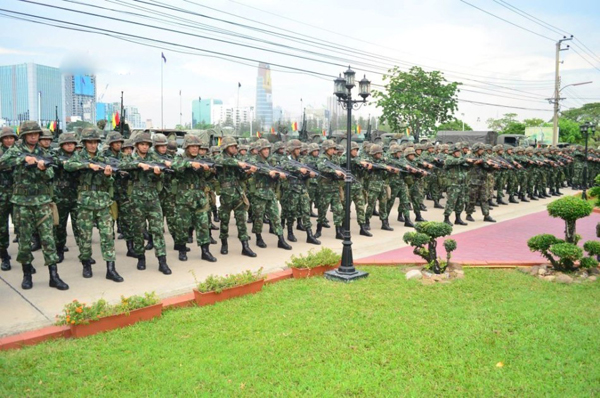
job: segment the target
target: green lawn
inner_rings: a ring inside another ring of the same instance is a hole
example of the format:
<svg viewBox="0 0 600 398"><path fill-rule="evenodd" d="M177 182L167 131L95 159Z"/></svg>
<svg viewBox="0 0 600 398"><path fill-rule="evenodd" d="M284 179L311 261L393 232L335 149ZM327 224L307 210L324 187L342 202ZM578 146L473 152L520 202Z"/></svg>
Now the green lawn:
<svg viewBox="0 0 600 398"><path fill-rule="evenodd" d="M520 397L540 396L579 397L600 395L600 285L596 283L565 285L549 283L512 270L466 270L466 279L442 285L423 286L419 282L407 281L397 268L366 268L371 274L368 279L349 284L334 283L320 278L286 281L265 287L262 293L202 308L191 308L167 311L162 319L81 340L60 340L18 350L0 353L0 396L218 396L361 396L428 396L497 396Z"/></svg>

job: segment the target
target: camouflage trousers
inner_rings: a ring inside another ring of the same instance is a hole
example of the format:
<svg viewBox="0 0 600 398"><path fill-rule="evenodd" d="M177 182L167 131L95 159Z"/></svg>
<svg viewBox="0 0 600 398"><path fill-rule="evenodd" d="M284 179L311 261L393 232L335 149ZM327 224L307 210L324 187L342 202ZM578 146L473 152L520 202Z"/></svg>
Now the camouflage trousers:
<svg viewBox="0 0 600 398"><path fill-rule="evenodd" d="M483 215L488 217L489 213L489 191L488 187L485 183L485 181L478 184L471 182L469 186L469 199L468 203L466 207L466 213L471 216L475 211L475 207L477 203L480 203Z"/></svg>
<svg viewBox="0 0 600 398"><path fill-rule="evenodd" d="M442 187L441 189L440 182L439 173L438 171L434 171L428 178L428 182L427 184L428 190L431 195L432 199L437 202L441 199Z"/></svg>
<svg viewBox="0 0 600 398"><path fill-rule="evenodd" d="M220 200L219 217L221 219L220 226L220 232L219 239L227 239L229 236L229 224L232 210L233 211L238 233L238 237L240 241L247 241L249 238L247 233L246 218L247 207L243 201L241 194L239 195L235 195L221 194Z"/></svg>
<svg viewBox="0 0 600 398"><path fill-rule="evenodd" d="M197 242L198 246L210 244L209 217L210 204L208 199L203 194L202 199L192 204L184 203L178 203L175 209L176 219L175 226L171 233L173 236L175 244L184 245L187 243L189 230L192 228L196 231Z"/></svg>
<svg viewBox="0 0 600 398"><path fill-rule="evenodd" d="M388 216L388 204L387 185L383 184L370 184L369 189L367 192L367 198L366 219L369 223L374 211L377 202L379 202L379 216L380 220L387 220Z"/></svg>
<svg viewBox="0 0 600 398"><path fill-rule="evenodd" d="M278 236L283 234L282 230L281 221L279 214L279 205L277 199L274 197L268 199L257 196L254 197L253 208L253 222L252 233L257 234L262 234L264 216L266 215L276 235Z"/></svg>
<svg viewBox="0 0 600 398"><path fill-rule="evenodd" d="M486 188L488 192L488 198L490 199L494 197L494 191L496 174L492 172L488 172L486 175L486 183L485 181Z"/></svg>
<svg viewBox="0 0 600 398"><path fill-rule="evenodd" d="M318 208L318 197L317 193L319 189L318 183L313 183L309 182L307 190L309 195L311 209L313 205L313 203L316 208Z"/></svg>
<svg viewBox="0 0 600 398"><path fill-rule="evenodd" d="M296 219L300 218L305 228L311 228L312 224L310 218L310 197L308 191L304 189L298 192L294 192L293 190L288 189L283 192L282 199L282 219L286 220L288 225L292 225ZM285 217L283 211L285 208Z"/></svg>
<svg viewBox="0 0 600 398"><path fill-rule="evenodd" d="M519 183L518 176L519 171L508 171L506 174L507 179L507 183L506 185L507 189L507 193L512 196L518 194Z"/></svg>
<svg viewBox="0 0 600 398"><path fill-rule="evenodd" d="M24 206L14 205L15 222L19 229L19 245L17 261L22 264L31 264L34 258L31 251L31 241L32 237L35 232L39 233L41 242L45 265L55 265L58 260L55 243L53 229L53 220L51 207L50 203L36 206Z"/></svg>
<svg viewBox="0 0 600 398"><path fill-rule="evenodd" d="M13 211L13 205L10 201L10 194L6 194L2 193L4 194L0 194L0 249L8 249L9 245L9 216Z"/></svg>
<svg viewBox="0 0 600 398"><path fill-rule="evenodd" d="M116 257L114 243L114 235L113 220L110 214L110 208L108 207L98 210L88 209L80 207L78 213L77 226L79 237L78 242L80 255L78 260L83 261L89 260L92 256L92 235L95 224L98 229L100 237L101 250L104 261L115 261Z"/></svg>
<svg viewBox="0 0 600 398"><path fill-rule="evenodd" d="M160 196L160 201L162 210L165 217L169 232L174 237L176 226L176 218L175 211L176 207L175 200L175 196L170 193L171 192L166 193L163 191Z"/></svg>
<svg viewBox="0 0 600 398"><path fill-rule="evenodd" d="M517 176L519 183L519 195L523 196L529 193L529 172L525 169L523 169L518 172Z"/></svg>
<svg viewBox="0 0 600 398"><path fill-rule="evenodd" d="M318 214L318 224L324 224L327 219L327 212L330 206L333 213L333 217L334 225L340 227L342 226L344 213L339 190L337 189L333 191L331 190L324 191L320 191L317 202Z"/></svg>
<svg viewBox="0 0 600 398"><path fill-rule="evenodd" d="M500 201L504 196L504 190L507 184L508 172L506 171L501 171L503 172L498 172L495 177L495 181L496 197L497 201Z"/></svg>
<svg viewBox="0 0 600 398"><path fill-rule="evenodd" d="M80 246L79 239L79 232L77 228L78 214L78 208L76 198L73 200L66 200L65 199L56 201L59 217L59 222L58 226L54 226L54 231L57 249L65 247L67 239L67 224L69 216L71 217L71 222L72 228L77 245Z"/></svg>
<svg viewBox="0 0 600 398"><path fill-rule="evenodd" d="M444 216L446 217L450 216L454 212L458 215L464 211L465 205L464 201L465 195L465 184L450 184L447 189L447 198L444 211Z"/></svg>
<svg viewBox="0 0 600 398"><path fill-rule="evenodd" d="M134 235L133 225L134 223L132 206L133 208L133 202L129 199L127 199L118 201L118 207L119 211L118 218L118 222L121 232L123 236L126 241L133 241Z"/></svg>
<svg viewBox="0 0 600 398"><path fill-rule="evenodd" d="M144 244L144 232L146 225L148 221L148 232L153 236L153 240L155 251L157 257L166 255L165 241L164 236L164 218L160 204L160 201L144 200L134 198L131 206L133 225L133 244L135 255L142 255L145 253Z"/></svg>
<svg viewBox="0 0 600 398"><path fill-rule="evenodd" d="M424 200L423 183L423 179L416 179L414 183L410 186L409 191L409 198L413 208L415 215L419 216L421 213L420 207Z"/></svg>
<svg viewBox="0 0 600 398"><path fill-rule="evenodd" d="M576 162L573 168L573 185L578 186L583 186L584 179L583 172L584 168L582 162Z"/></svg>
<svg viewBox="0 0 600 398"><path fill-rule="evenodd" d="M362 225L366 223L365 208L365 191L361 188L357 188L351 187L351 202L355 203L354 204L357 218L358 225ZM341 204L345 207L345 203L345 202Z"/></svg>
<svg viewBox="0 0 600 398"><path fill-rule="evenodd" d="M391 192L391 197L388 202L387 211L388 217L393 207L397 197L399 200L398 213L403 215L406 218L410 218L410 212L409 207L410 203L408 191L408 187L402 178L390 184Z"/></svg>

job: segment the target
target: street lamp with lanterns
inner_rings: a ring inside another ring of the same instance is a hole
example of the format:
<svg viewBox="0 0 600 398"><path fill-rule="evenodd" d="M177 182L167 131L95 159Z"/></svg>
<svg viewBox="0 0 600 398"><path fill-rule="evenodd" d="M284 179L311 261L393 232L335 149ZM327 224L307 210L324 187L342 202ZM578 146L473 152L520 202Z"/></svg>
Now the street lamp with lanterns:
<svg viewBox="0 0 600 398"><path fill-rule="evenodd" d="M591 130L592 137L595 132L596 126L588 122L584 122L580 127L580 131L585 140L585 158L583 172L583 186L582 199L587 200L588 175L588 139Z"/></svg>
<svg viewBox="0 0 600 398"><path fill-rule="evenodd" d="M363 99L352 99L352 90L355 86L355 72L349 67L344 73L344 77L340 76L334 80L334 93L343 109L347 110L346 154L346 163L345 167L348 172L351 172L351 151L352 109L358 109L365 103L370 95L370 81L366 79L366 76L358 82L359 86L359 96ZM368 273L356 269L353 263L352 246L350 228L351 184L351 179L348 175L345 179L345 214L343 226L343 245L342 258L340 267L335 270L326 272L325 275L328 279L342 281L346 282L361 278L367 277Z"/></svg>

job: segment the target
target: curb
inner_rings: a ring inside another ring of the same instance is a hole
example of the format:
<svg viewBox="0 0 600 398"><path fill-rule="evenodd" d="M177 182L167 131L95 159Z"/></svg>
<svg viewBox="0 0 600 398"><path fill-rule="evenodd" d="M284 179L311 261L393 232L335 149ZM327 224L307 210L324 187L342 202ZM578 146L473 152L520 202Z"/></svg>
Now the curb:
<svg viewBox="0 0 600 398"><path fill-rule="evenodd" d="M29 331L14 335L0 338L0 351L15 349L19 349L25 346L34 345L49 340L61 338L71 338L71 331L69 326L49 326L37 330ZM166 298L161 301L163 305L163 311L169 309L190 307L195 305L194 293L187 293L182 295ZM279 271L267 274L265 283L270 284L292 278L292 272L290 268L286 270Z"/></svg>
<svg viewBox="0 0 600 398"><path fill-rule="evenodd" d="M536 261L496 261L492 260L488 261L483 261L468 260L464 261L452 261L464 267L483 268L512 268L533 266L547 263L542 260ZM375 261L367 260L368 261L360 260L354 261L354 264L358 266L420 266L427 263L423 260L418 259L413 261L381 261L373 260Z"/></svg>

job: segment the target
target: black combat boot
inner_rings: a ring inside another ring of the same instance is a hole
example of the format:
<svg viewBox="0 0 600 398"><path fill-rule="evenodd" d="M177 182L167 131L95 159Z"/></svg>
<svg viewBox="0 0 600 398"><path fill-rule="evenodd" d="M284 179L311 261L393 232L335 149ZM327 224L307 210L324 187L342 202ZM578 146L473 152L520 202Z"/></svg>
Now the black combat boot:
<svg viewBox="0 0 600 398"><path fill-rule="evenodd" d="M189 228L188 233L187 243L193 243L193 233L194 229L193 228ZM212 230L212 227L209 229Z"/></svg>
<svg viewBox="0 0 600 398"><path fill-rule="evenodd" d="M92 265L89 259L87 260L83 260L82 263L83 268L82 275L85 278L91 278L93 275L92 269Z"/></svg>
<svg viewBox="0 0 600 398"><path fill-rule="evenodd" d="M434 208L439 209L444 209L444 208L441 204L440 206L439 200L434 200Z"/></svg>
<svg viewBox="0 0 600 398"><path fill-rule="evenodd" d="M135 258L139 257L135 254L133 247L133 241L129 241L131 240L127 241L126 240L127 252L126 256L129 257Z"/></svg>
<svg viewBox="0 0 600 398"><path fill-rule="evenodd" d="M219 222L221 221L219 217L218 212L219 211L215 210L213 212L213 221L215 222Z"/></svg>
<svg viewBox="0 0 600 398"><path fill-rule="evenodd" d="M402 222L404 222L404 217L402 213L400 213L402 212L398 213L397 221Z"/></svg>
<svg viewBox="0 0 600 398"><path fill-rule="evenodd" d="M520 203L515 199L514 195L510 195L509 198L509 203Z"/></svg>
<svg viewBox="0 0 600 398"><path fill-rule="evenodd" d="M296 242L297 240L294 234L294 232L293 225L290 223L288 223L287 230L288 234L287 236L287 240L291 242ZM304 228L303 230L305 230Z"/></svg>
<svg viewBox="0 0 600 398"><path fill-rule="evenodd" d="M138 256L137 269L140 270L145 270L146 268L146 259L145 254L141 254L143 255Z"/></svg>
<svg viewBox="0 0 600 398"><path fill-rule="evenodd" d="M315 218L319 217L318 216L318 214L314 213L312 206L311 205L310 216L310 217Z"/></svg>
<svg viewBox="0 0 600 398"><path fill-rule="evenodd" d="M106 279L111 280L115 282L123 282L124 280L117 272L115 268L115 262L113 261L108 261L107 264L107 268Z"/></svg>
<svg viewBox="0 0 600 398"><path fill-rule="evenodd" d="M221 244L222 244L220 252L223 255L227 255L228 253L228 243L227 239L221 239Z"/></svg>
<svg viewBox="0 0 600 398"><path fill-rule="evenodd" d="M323 225L319 223L317 223L317 227L316 232L314 236L315 238L319 238L321 236Z"/></svg>
<svg viewBox="0 0 600 398"><path fill-rule="evenodd" d="M520 201L529 203L530 201L525 194L523 194L519 197Z"/></svg>
<svg viewBox="0 0 600 398"><path fill-rule="evenodd" d="M144 249L147 251L150 250L154 249L153 238L153 237L150 233L148 241Z"/></svg>
<svg viewBox="0 0 600 398"><path fill-rule="evenodd" d="M557 188L555 191L558 196L562 196L563 194L564 193L560 192L560 188Z"/></svg>
<svg viewBox="0 0 600 398"><path fill-rule="evenodd" d="M291 250L292 248L284 239L283 235L279 235L278 238L278 248L281 248L287 250Z"/></svg>
<svg viewBox="0 0 600 398"><path fill-rule="evenodd" d="M472 214L467 214L466 219L468 221L473 222L475 221L473 217L472 218Z"/></svg>
<svg viewBox="0 0 600 398"><path fill-rule="evenodd" d="M444 217L444 221L443 222L448 225L452 226L453 225L449 218L449 215L445 215Z"/></svg>
<svg viewBox="0 0 600 398"><path fill-rule="evenodd" d="M329 224L328 220L325 220L323 224L323 227L326 228L330 228L330 224Z"/></svg>
<svg viewBox="0 0 600 398"><path fill-rule="evenodd" d="M405 227L415 228L415 226L411 220L410 217L410 215L409 215L404 218L405 219L404 224Z"/></svg>
<svg viewBox="0 0 600 398"><path fill-rule="evenodd" d="M384 219L386 220L382 220L382 225L381 229L387 231L393 231L394 229L390 227L388 219Z"/></svg>
<svg viewBox="0 0 600 398"><path fill-rule="evenodd" d="M538 197L534 194L530 194L529 197L530 201L531 200L537 201L538 199Z"/></svg>
<svg viewBox="0 0 600 398"><path fill-rule="evenodd" d="M296 229L300 231L306 231L306 228L304 226L301 218L298 218L297 221L297 227Z"/></svg>
<svg viewBox="0 0 600 398"><path fill-rule="evenodd" d="M219 230L219 227L215 225L215 224L211 222L210 225L210 230Z"/></svg>
<svg viewBox="0 0 600 398"><path fill-rule="evenodd" d="M65 253L68 252L69 252L69 248L66 246L65 245L63 249Z"/></svg>
<svg viewBox="0 0 600 398"><path fill-rule="evenodd" d="M172 272L167 263L165 254L161 256L158 256L159 265L158 269L160 273L161 271L164 275L168 275L172 274Z"/></svg>
<svg viewBox="0 0 600 398"><path fill-rule="evenodd" d="M254 257L258 256L251 250L249 246L248 241L242 241L242 247L243 247L242 251L242 255L244 255L250 257Z"/></svg>
<svg viewBox="0 0 600 398"><path fill-rule="evenodd" d="M426 199L429 200L433 200L432 197L431 192L428 192L426 195Z"/></svg>
<svg viewBox="0 0 600 398"><path fill-rule="evenodd" d="M210 253L209 248L209 244L205 244L201 246L201 259L204 260L211 262L215 262L218 260Z"/></svg>
<svg viewBox="0 0 600 398"><path fill-rule="evenodd" d="M558 191L557 189L555 189L551 190L552 197L553 196L561 196L561 195Z"/></svg>
<svg viewBox="0 0 600 398"><path fill-rule="evenodd" d="M24 264L22 265L23 273L23 278L22 283L21 285L22 289L27 290L33 288L32 277L31 264Z"/></svg>
<svg viewBox="0 0 600 398"><path fill-rule="evenodd" d="M307 236L306 243L318 245L322 244L321 243L313 234L311 228L307 228L307 232L306 230Z"/></svg>
<svg viewBox="0 0 600 398"><path fill-rule="evenodd" d="M209 230L210 244L217 244L217 242L212 236L212 231Z"/></svg>
<svg viewBox="0 0 600 398"><path fill-rule="evenodd" d="M417 215L416 216L415 221L420 222L425 222L428 220L425 220L422 216L420 212L415 214Z"/></svg>
<svg viewBox="0 0 600 398"><path fill-rule="evenodd" d="M281 218L281 226L282 230L285 230L286 220L283 218Z"/></svg>
<svg viewBox="0 0 600 398"><path fill-rule="evenodd" d="M370 237L372 237L372 235L369 231L365 229L365 224L361 224L360 227L360 235Z"/></svg>
<svg viewBox="0 0 600 398"><path fill-rule="evenodd" d="M455 213L455 220L454 224L459 225L467 225L467 223L462 220L460 214L461 213Z"/></svg>
<svg viewBox="0 0 600 398"><path fill-rule="evenodd" d="M344 239L342 231L342 227L340 226L335 226L335 227L336 232L335 239L343 240Z"/></svg>
<svg viewBox="0 0 600 398"><path fill-rule="evenodd" d="M186 261L188 260L187 253L187 246L185 245L176 245L178 252L178 257L179 261Z"/></svg>
<svg viewBox="0 0 600 398"><path fill-rule="evenodd" d="M501 205L507 205L509 204L502 199L504 198L498 198L497 201L498 204Z"/></svg>
<svg viewBox="0 0 600 398"><path fill-rule="evenodd" d="M495 218L494 220L490 215L488 215L484 217L483 221L486 222L496 222Z"/></svg>
<svg viewBox="0 0 600 398"><path fill-rule="evenodd" d="M40 249L41 247L41 242L40 237L38 233L34 233L32 236L31 247L31 251L34 252Z"/></svg>
<svg viewBox="0 0 600 398"><path fill-rule="evenodd" d="M375 207L374 207L372 215L375 216L379 216L379 213Z"/></svg>
<svg viewBox="0 0 600 398"><path fill-rule="evenodd" d="M266 248L267 246L263 239L261 234L256 234L256 243L257 247L262 248Z"/></svg>
<svg viewBox="0 0 600 398"><path fill-rule="evenodd" d="M1 270L3 271L7 271L11 270L10 256L9 255L7 251L7 249L0 249L0 257L2 261L1 266Z"/></svg>
<svg viewBox="0 0 600 398"><path fill-rule="evenodd" d="M185 243L183 244L174 244L173 250L178 251L185 250L183 251L189 252L191 249L187 247Z"/></svg>
<svg viewBox="0 0 600 398"><path fill-rule="evenodd" d="M66 283L61 280L58 274L56 264L52 264L48 266L50 278L49 281L49 286L55 288L59 290L67 290L70 288L69 287Z"/></svg>
<svg viewBox="0 0 600 398"><path fill-rule="evenodd" d="M92 265L96 264L96 260L92 258L89 259L91 260L89 260Z"/></svg>
<svg viewBox="0 0 600 398"><path fill-rule="evenodd" d="M489 199L488 201L488 205L491 207L498 207L498 203L497 205L495 202L494 203L492 199Z"/></svg>

